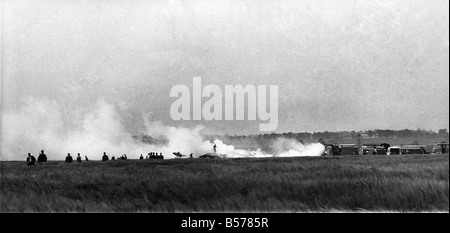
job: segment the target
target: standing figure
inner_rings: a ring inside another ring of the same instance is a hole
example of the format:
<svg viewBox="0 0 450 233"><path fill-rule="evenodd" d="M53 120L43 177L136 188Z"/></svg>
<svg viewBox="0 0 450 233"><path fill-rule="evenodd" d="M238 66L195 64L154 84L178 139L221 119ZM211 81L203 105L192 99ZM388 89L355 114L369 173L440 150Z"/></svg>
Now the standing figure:
<svg viewBox="0 0 450 233"><path fill-rule="evenodd" d="M217 154L217 146L215 143L213 147L214 154Z"/></svg>
<svg viewBox="0 0 450 233"><path fill-rule="evenodd" d="M72 156L71 156L69 152L67 156L66 155L65 163L71 163L73 160Z"/></svg>
<svg viewBox="0 0 450 233"><path fill-rule="evenodd" d="M77 162L80 163L82 162L82 160L79 152L78 155L76 159Z"/></svg>
<svg viewBox="0 0 450 233"><path fill-rule="evenodd" d="M89 161L88 157L86 155L85 157L85 161Z"/></svg>
<svg viewBox="0 0 450 233"><path fill-rule="evenodd" d="M106 152L104 152L102 157L102 161L108 161L109 159L109 158L106 154Z"/></svg>
<svg viewBox="0 0 450 233"><path fill-rule="evenodd" d="M356 155L363 155L363 144L361 138L361 134L358 134L358 138L357 145L356 144L357 150Z"/></svg>
<svg viewBox="0 0 450 233"><path fill-rule="evenodd" d="M38 163L42 163L47 161L47 157L44 152L44 150L41 150L41 152L38 157Z"/></svg>

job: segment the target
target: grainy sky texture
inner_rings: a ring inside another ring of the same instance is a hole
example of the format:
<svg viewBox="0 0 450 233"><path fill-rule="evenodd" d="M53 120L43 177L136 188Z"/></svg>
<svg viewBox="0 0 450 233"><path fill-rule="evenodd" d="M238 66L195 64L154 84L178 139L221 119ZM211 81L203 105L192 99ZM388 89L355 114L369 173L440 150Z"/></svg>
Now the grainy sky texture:
<svg viewBox="0 0 450 233"><path fill-rule="evenodd" d="M138 132L143 125L142 114L169 125L180 126L205 125L208 132L236 134L259 133L259 122L237 121L192 122L171 121L169 108L175 99L170 97L170 89L177 84L192 85L192 76L201 76L204 84L227 85L279 85L279 122L277 132L321 131L420 128L436 130L449 127L449 0L308 0L184 1L139 1L3 0L2 5L2 46L1 50L2 70L2 113L17 111L30 99L49 101L62 107L65 126L76 128L86 114L97 106L98 101L104 101L117 107L125 128L131 132Z"/></svg>

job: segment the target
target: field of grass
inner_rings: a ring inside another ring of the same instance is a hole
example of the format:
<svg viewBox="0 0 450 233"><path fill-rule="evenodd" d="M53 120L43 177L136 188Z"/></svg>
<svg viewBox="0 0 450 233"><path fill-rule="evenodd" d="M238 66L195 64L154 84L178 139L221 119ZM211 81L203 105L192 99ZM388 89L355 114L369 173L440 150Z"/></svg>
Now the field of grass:
<svg viewBox="0 0 450 233"><path fill-rule="evenodd" d="M0 204L1 212L316 212L339 211L449 211L449 154L443 155L376 156L362 157L357 156L248 159L194 159L109 161L105 162L93 161L68 164L57 161L50 161L42 165L26 166L24 162L0 162L1 168L0 185Z"/></svg>

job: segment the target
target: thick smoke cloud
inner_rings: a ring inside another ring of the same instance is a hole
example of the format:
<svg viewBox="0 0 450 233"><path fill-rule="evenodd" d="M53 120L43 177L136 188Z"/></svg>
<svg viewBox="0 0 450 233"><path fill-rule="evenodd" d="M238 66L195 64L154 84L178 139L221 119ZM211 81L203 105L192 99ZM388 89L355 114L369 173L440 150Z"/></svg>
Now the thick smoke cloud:
<svg viewBox="0 0 450 233"><path fill-rule="evenodd" d="M103 101L98 101L95 109L85 114L77 124L73 126L74 121L69 123L63 111L68 106L62 106L55 101L44 99L27 98L25 105L21 109L11 112L7 112L3 114L3 133L2 160L23 160L24 156L29 152L36 154L43 148L50 159L61 160L69 153L73 155L80 153L87 156L92 159L96 159L100 157L104 151L112 155L131 154L135 154L152 148L134 143L131 136L123 127L120 116L117 112L114 106ZM74 110L73 114L77 114Z"/></svg>
<svg viewBox="0 0 450 233"><path fill-rule="evenodd" d="M143 115L144 125L143 133L154 138L163 139L164 143L149 144L138 140L124 128L123 120L115 105L99 100L94 108L84 112L80 111L64 112L67 106L63 106L56 101L42 98L35 98L29 97L21 109L3 113L2 126L2 160L24 160L28 152L37 155L43 148L50 160L63 160L68 153L86 155L92 160L99 160L104 151L111 156L119 156L126 153L129 159L137 159L141 154L145 155L150 152L162 152L166 158L174 158L173 152L180 152L187 155L193 153L195 157L212 152L213 145L217 144L217 153L224 157L312 156L321 155L324 149L323 145L319 144L304 145L294 140L282 139L272 142L270 146L275 153L271 154L257 150L236 149L234 146L225 144L219 140L212 142L204 140L201 132L205 127L199 126L194 128L174 127L165 125L159 121L152 121L149 116ZM81 116L77 119L69 117L73 115Z"/></svg>

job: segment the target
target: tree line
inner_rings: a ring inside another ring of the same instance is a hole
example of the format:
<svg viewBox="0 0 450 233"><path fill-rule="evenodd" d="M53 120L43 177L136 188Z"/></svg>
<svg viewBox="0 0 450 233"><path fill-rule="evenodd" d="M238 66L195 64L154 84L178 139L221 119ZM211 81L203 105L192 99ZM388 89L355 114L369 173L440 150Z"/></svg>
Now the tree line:
<svg viewBox="0 0 450 233"><path fill-rule="evenodd" d="M236 135L232 136L226 135L231 139L244 139L248 138L263 139L275 139L280 137L299 140L300 141L307 139L355 139L359 137L372 138L415 138L419 137L424 138L448 138L449 134L448 129L444 128L437 131L428 130L420 129L415 130L405 129L400 130L380 129L371 130L363 131L343 131L331 132L327 131L321 132L305 132L295 133L291 132L279 134L275 133L254 135Z"/></svg>

